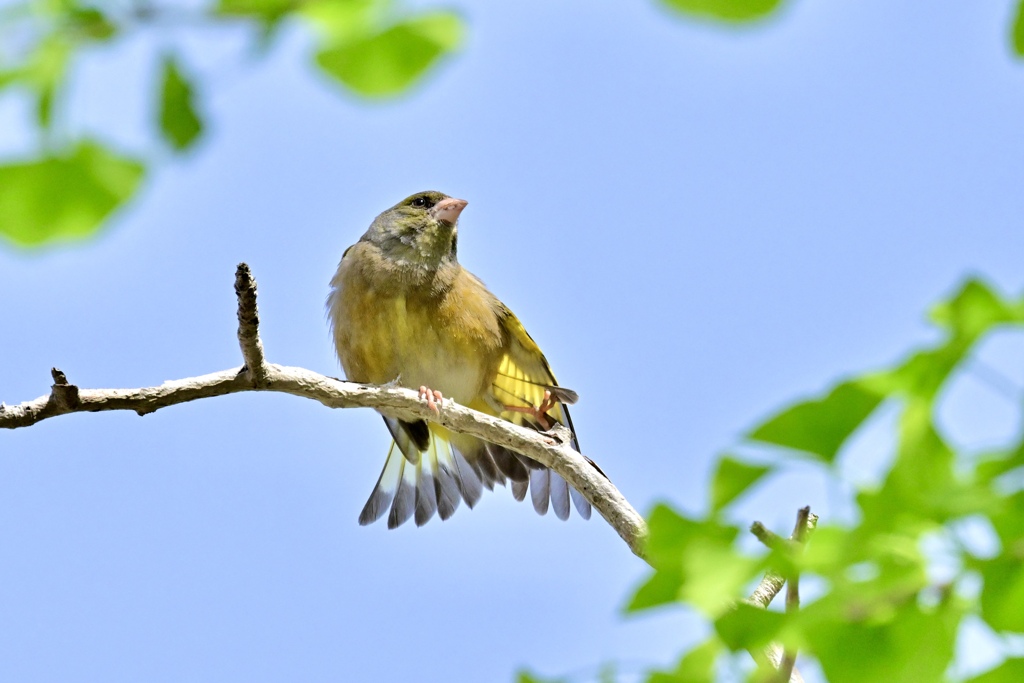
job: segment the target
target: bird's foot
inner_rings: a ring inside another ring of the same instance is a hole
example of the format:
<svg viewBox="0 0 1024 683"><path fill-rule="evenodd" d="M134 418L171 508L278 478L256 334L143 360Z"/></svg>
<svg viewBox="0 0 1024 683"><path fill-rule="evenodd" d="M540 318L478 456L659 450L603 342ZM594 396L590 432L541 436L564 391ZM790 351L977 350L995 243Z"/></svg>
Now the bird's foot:
<svg viewBox="0 0 1024 683"><path fill-rule="evenodd" d="M540 424L544 432L548 431L553 425L551 418L546 413L559 402L552 397L551 391L545 390L540 407L504 406L505 410L514 412L518 412L533 416Z"/></svg>
<svg viewBox="0 0 1024 683"><path fill-rule="evenodd" d="M428 387L423 385L419 387L419 396L420 400L425 400L429 409L431 409L435 414L440 415L439 405L443 405L443 396L441 392L436 390L432 390Z"/></svg>

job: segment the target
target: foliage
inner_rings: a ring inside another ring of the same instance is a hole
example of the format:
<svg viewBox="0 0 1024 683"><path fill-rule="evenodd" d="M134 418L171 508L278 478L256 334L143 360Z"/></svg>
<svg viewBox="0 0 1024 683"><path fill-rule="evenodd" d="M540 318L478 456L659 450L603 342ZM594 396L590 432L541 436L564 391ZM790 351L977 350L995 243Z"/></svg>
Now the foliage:
<svg viewBox="0 0 1024 683"><path fill-rule="evenodd" d="M678 12L705 18L736 23L742 23L760 20L771 14L783 4L783 0L661 0L666 6Z"/></svg>
<svg viewBox="0 0 1024 683"><path fill-rule="evenodd" d="M702 516L691 517L663 503L649 515L650 534L647 557L654 570L633 595L626 610L636 612L668 604L685 604L703 614L714 631L710 639L683 653L676 667L648 673L647 683L711 682L732 652L759 652L772 641L816 659L831 683L924 683L949 679L957 636L965 616L972 615L1006 639L1024 632L1024 437L982 456L957 451L945 440L935 419L936 404L955 370L963 366L978 343L997 328L1024 326L1024 298L1007 300L978 280L968 280L953 297L933 308L931 319L942 331L941 341L884 370L841 381L818 397L794 403L750 430L738 451L762 444L758 461L731 453L719 457L711 486L710 509ZM728 520L729 506L765 476L780 476L795 459L842 481L837 456L882 404L899 410L893 460L879 486L855 488L856 522L846 524L823 519L801 553L786 543L758 555L743 551L736 542L743 530ZM797 611L767 611L740 600L768 566L784 576L814 576L824 588ZM969 683L991 683L1024 680L1024 661L1007 653L1005 663ZM991 553L972 549L964 523L990 528L1000 547ZM935 547L944 547L943 566L956 567L952 579L934 580ZM768 680L767 671L753 671L750 680Z"/></svg>
<svg viewBox="0 0 1024 683"><path fill-rule="evenodd" d="M0 240L21 247L34 247L94 236L108 216L131 199L139 183L120 183L115 191L104 185L100 198L85 196L94 185L83 182L65 183L67 177L88 178L94 171L76 150L86 145L110 160L118 156L93 133L89 141L58 133L74 67L90 51L149 32L170 28L182 32L220 27L229 30L239 24L250 25L255 54L267 54L279 29L287 23L301 25L314 33L317 42L313 63L329 81L364 99L392 98L408 91L463 43L464 21L451 10L404 11L391 0L213 0L204 8L190 9L172 1L123 3L112 0L18 0L0 8L0 95L26 96L34 102L35 126L40 132L35 156L26 160L4 160L0 150L0 175L25 195L24 201L9 188L0 204ZM203 139L202 74L193 72L182 49L165 51L154 70L153 134L167 151L177 154L188 153ZM734 26L762 22L788 4L781 0L659 0L675 14ZM1024 0L1020 0L1010 33L1010 42L1017 56L1024 56ZM872 394L852 386L836 388L848 399L870 401ZM136 153L130 163L144 171L161 155L143 159ZM43 196L58 197L59 207L46 207L33 199ZM834 425L834 438L841 438L841 424Z"/></svg>
<svg viewBox="0 0 1024 683"><path fill-rule="evenodd" d="M363 98L393 97L409 90L462 43L463 22L453 11L403 11L387 0L218 0L205 8L189 9L179 3L125 3L96 0L22 0L0 8L0 96L27 97L34 102L37 151L30 158L0 160L0 238L25 248L93 236L106 218L132 198L147 167L165 155L161 153L124 158L94 136L88 139L66 133L65 101L75 64L97 49L164 29L237 29L237 25L249 25L254 55L267 53L278 30L288 21L305 27L316 35L315 65L332 82ZM168 49L154 62L153 135L163 142L156 147L177 154L191 152L203 138L202 75L194 73L183 49Z"/></svg>

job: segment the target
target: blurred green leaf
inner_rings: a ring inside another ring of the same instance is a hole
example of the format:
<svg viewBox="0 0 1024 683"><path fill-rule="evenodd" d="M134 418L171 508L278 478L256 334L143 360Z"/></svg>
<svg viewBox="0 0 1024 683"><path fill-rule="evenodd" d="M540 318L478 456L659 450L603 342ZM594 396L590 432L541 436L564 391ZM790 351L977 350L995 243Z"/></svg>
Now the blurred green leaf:
<svg viewBox="0 0 1024 683"><path fill-rule="evenodd" d="M949 299L936 305L930 312L931 320L941 326L952 330L957 337L965 337L973 340L989 330L993 325L1011 322L1024 322L1024 311L1005 301L985 283L972 277L964 282L959 291Z"/></svg>
<svg viewBox="0 0 1024 683"><path fill-rule="evenodd" d="M1024 558L1019 554L1024 548L1024 538L1018 542L1017 552L1002 556L983 563L981 572L984 583L981 595L981 613L983 617L993 629L1008 631L1024 631Z"/></svg>
<svg viewBox="0 0 1024 683"><path fill-rule="evenodd" d="M782 4L782 0L660 0L667 6L685 14L722 21L733 22L749 22L765 18L773 12Z"/></svg>
<svg viewBox="0 0 1024 683"><path fill-rule="evenodd" d="M717 633L724 643L732 650L751 649L760 649L775 640L786 618L785 614L760 608L746 603L738 603L735 608L726 612L715 621L714 626Z"/></svg>
<svg viewBox="0 0 1024 683"><path fill-rule="evenodd" d="M194 104L194 90L173 55L165 55L162 64L162 82L160 94L159 125L164 138L177 151L184 151L194 144L202 132L203 126Z"/></svg>
<svg viewBox="0 0 1024 683"><path fill-rule="evenodd" d="M1019 683L1024 680L1024 658L1012 658L1006 660L999 666L978 676L969 679L964 683Z"/></svg>
<svg viewBox="0 0 1024 683"><path fill-rule="evenodd" d="M0 166L0 235L21 246L35 246L59 240L84 238L94 233L107 216L132 196L143 176L144 166L139 161L118 156L95 142L83 141L66 154L46 157L37 161Z"/></svg>
<svg viewBox="0 0 1024 683"><path fill-rule="evenodd" d="M1007 553L1016 544L1024 539L1024 491L1017 491L1000 499L1003 504L999 512L991 514L991 521ZM1024 547L1018 547L1017 553L1019 558L1024 560Z"/></svg>
<svg viewBox="0 0 1024 683"><path fill-rule="evenodd" d="M646 683L712 683L714 679L714 669L718 656L723 650L723 643L716 637L712 637L686 653L681 659L677 667L671 671L654 671L649 674Z"/></svg>
<svg viewBox="0 0 1024 683"><path fill-rule="evenodd" d="M0 69L0 90L21 80L24 76L24 71L21 69L8 69L4 70Z"/></svg>
<svg viewBox="0 0 1024 683"><path fill-rule="evenodd" d="M1024 0L1022 0L1018 6L1016 12L1012 25L1011 34L1011 41L1013 49L1018 56L1024 57Z"/></svg>
<svg viewBox="0 0 1024 683"><path fill-rule="evenodd" d="M1002 498L1004 505L999 513L992 515L991 520L1002 547L1000 555L990 560L979 562L980 572L984 583L980 598L982 615L993 629L1024 632L1024 610L1020 609L1024 602L1024 490L1013 494Z"/></svg>
<svg viewBox="0 0 1024 683"><path fill-rule="evenodd" d="M655 571L637 590L627 607L627 611L636 611L680 600L689 603L709 615L716 616L732 605L763 564L760 560L741 555L733 546L739 529L723 525L713 520L694 520L687 518L665 505L657 505L650 516L647 555Z"/></svg>
<svg viewBox="0 0 1024 683"><path fill-rule="evenodd" d="M326 39L326 43L336 45L371 34L373 25L381 25L386 15L386 3L379 0L347 0L343 2L315 2L302 7L302 15L312 21L319 31Z"/></svg>
<svg viewBox="0 0 1024 683"><path fill-rule="evenodd" d="M1024 322L1024 307L1006 302L981 281L971 278L963 284L956 294L935 306L930 313L931 320L951 333L946 341L934 348L916 352L893 371L872 376L866 383L877 391L898 392L928 400L934 399L952 372L965 357L975 342L995 325L1016 322Z"/></svg>
<svg viewBox="0 0 1024 683"><path fill-rule="evenodd" d="M454 50L461 42L463 34L462 20L456 14L439 12L409 19L378 32L370 33L330 45L319 52L316 57L317 64L328 74L359 94L370 97L392 96L405 90L424 74L441 56Z"/></svg>
<svg viewBox="0 0 1024 683"><path fill-rule="evenodd" d="M79 34L95 41L107 41L116 35L117 27L98 9L94 7L76 7L71 8L69 16L73 30Z"/></svg>
<svg viewBox="0 0 1024 683"><path fill-rule="evenodd" d="M885 396L859 379L840 383L825 397L795 404L756 427L747 437L754 440L773 444L817 455L826 462L832 462L844 442L872 413Z"/></svg>
<svg viewBox="0 0 1024 683"><path fill-rule="evenodd" d="M542 678L527 670L519 670L516 675L516 683L565 683L565 679L559 678Z"/></svg>
<svg viewBox="0 0 1024 683"><path fill-rule="evenodd" d="M730 456L722 456L718 462L716 471L713 478L711 490L712 508L719 511L740 495L772 469L766 466L754 465L737 460Z"/></svg>
<svg viewBox="0 0 1024 683"><path fill-rule="evenodd" d="M37 97L36 107L37 117L40 127L47 128L52 124L54 102L63 83L73 51L72 45L59 33L54 33L41 42L25 65L23 73L27 84L35 90Z"/></svg>
<svg viewBox="0 0 1024 683"><path fill-rule="evenodd" d="M653 575L638 587L626 608L630 613L677 602L680 596L680 588L684 580L683 571L674 569L661 569L655 571Z"/></svg>
<svg viewBox="0 0 1024 683"><path fill-rule="evenodd" d="M819 661L829 683L938 683L945 680L944 673L952 660L957 629L963 613L962 606L951 600L944 601L935 609L924 609L911 597L886 618L865 620L850 614L840 617L825 600L811 604L797 616L802 625L802 635Z"/></svg>
<svg viewBox="0 0 1024 683"><path fill-rule="evenodd" d="M303 3L298 0L219 0L214 12L223 16L238 16L252 18L266 24L274 24L290 13L299 9Z"/></svg>

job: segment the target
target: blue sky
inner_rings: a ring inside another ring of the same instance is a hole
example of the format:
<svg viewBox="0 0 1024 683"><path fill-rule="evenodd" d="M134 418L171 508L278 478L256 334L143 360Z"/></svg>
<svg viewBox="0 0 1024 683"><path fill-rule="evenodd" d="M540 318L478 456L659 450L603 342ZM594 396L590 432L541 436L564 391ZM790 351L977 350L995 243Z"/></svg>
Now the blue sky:
<svg viewBox="0 0 1024 683"><path fill-rule="evenodd" d="M517 313L546 353L561 382L582 395L573 415L582 446L641 512L665 498L694 513L704 505L710 462L748 427L784 403L821 390L839 376L876 367L933 338L922 314L969 273L982 274L1007 293L1024 288L1024 64L1011 58L1006 37L1012 2L920 4L888 1L796 2L767 24L741 31L677 19L647 2L462 3L471 33L463 51L396 104L366 104L341 91L308 68L308 39L292 29L266 62L246 62L241 36L186 38L192 67L213 79L204 104L210 131L200 150L153 173L139 198L92 243L31 253L0 249L0 399L10 404L44 394L54 365L83 387L136 387L238 366L233 275L237 262L249 262L259 283L262 333L269 360L339 375L322 312L327 286L342 252L380 211L416 190L435 189L470 200L460 223L460 259ZM289 396L246 394L196 402L144 417L114 413L68 416L0 435L0 676L3 680L206 681L508 681L521 664L549 674L577 672L608 659L663 664L700 635L698 618L680 609L624 619L619 610L646 570L602 520L541 518L501 490L442 524L359 527L355 520L378 475L390 439L380 418L368 410L335 411ZM140 150L149 114L143 89L169 34L93 53L77 72L68 127ZM808 503L825 517L849 514L839 487L797 466L744 500L736 516L788 529L797 505ZM966 445L990 444L1018 430L1012 404L967 373L942 409L952 437ZM1024 382L1023 340L1008 334L987 344L982 355L1020 387ZM24 106L0 99L0 150L11 153L31 146ZM869 434L846 460L851 477L870 482L877 446Z"/></svg>

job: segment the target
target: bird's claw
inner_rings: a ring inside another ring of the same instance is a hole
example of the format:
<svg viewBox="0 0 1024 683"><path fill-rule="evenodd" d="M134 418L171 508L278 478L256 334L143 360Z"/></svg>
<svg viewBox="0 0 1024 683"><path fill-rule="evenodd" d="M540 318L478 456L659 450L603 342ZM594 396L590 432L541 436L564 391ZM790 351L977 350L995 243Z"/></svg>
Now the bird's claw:
<svg viewBox="0 0 1024 683"><path fill-rule="evenodd" d="M545 390L540 407L532 407L526 408L518 406L504 406L507 411L518 412L530 415L537 419L544 431L550 430L553 425L551 419L546 413L558 403L557 399L553 398L551 391Z"/></svg>
<svg viewBox="0 0 1024 683"><path fill-rule="evenodd" d="M420 400L425 400L429 409L431 409L436 415L440 415L439 405L443 406L443 396L441 392L436 390L432 390L428 387L422 384L419 388L419 396Z"/></svg>

